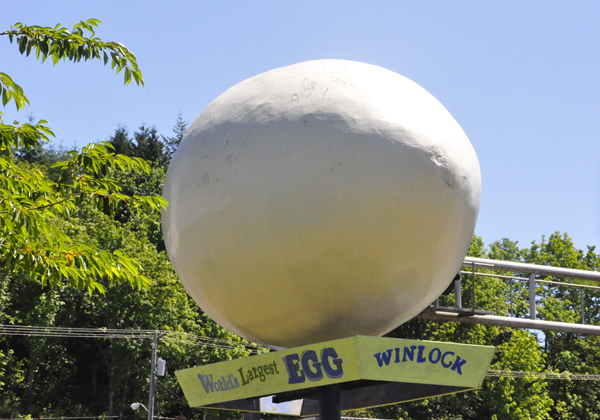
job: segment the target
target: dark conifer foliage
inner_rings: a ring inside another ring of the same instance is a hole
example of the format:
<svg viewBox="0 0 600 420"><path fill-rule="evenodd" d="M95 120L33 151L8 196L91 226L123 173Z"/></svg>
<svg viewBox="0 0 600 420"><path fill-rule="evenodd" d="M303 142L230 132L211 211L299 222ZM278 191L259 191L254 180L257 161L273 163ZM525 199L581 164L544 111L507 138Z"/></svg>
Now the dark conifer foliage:
<svg viewBox="0 0 600 420"><path fill-rule="evenodd" d="M123 154L127 156L133 156L133 144L128 131L127 127L123 125L119 125L115 130L114 134L109 138L109 142L114 148L114 152L118 154Z"/></svg>
<svg viewBox="0 0 600 420"><path fill-rule="evenodd" d="M112 136L108 140L114 148L116 153L122 154L132 157L139 157L158 166L165 166L168 160L168 156L165 144L154 126L148 126L143 123L133 135L132 139L126 126L119 125Z"/></svg>
<svg viewBox="0 0 600 420"><path fill-rule="evenodd" d="M162 140L155 127L142 124L134 134L133 156L140 157L150 162L154 162L160 166L164 166L167 161L167 156L165 152L165 145Z"/></svg>
<svg viewBox="0 0 600 420"><path fill-rule="evenodd" d="M154 126L142 124L136 132L131 136L126 126L120 125L116 128L113 134L108 140L115 149L115 153L119 153L132 157L140 157L151 163L153 167L150 173L131 177L124 177L120 180L122 184L124 193L130 196L137 195L154 194L161 195L167 166L170 159L177 148L187 129L187 122L183 120L181 112L179 113L173 129L174 137L166 137L159 134ZM139 215L132 215L129 209L125 207L118 210L114 215L115 220L124 223L131 222L132 229L139 229ZM165 249L159 222L150 225L151 229L146 231L148 237L160 252Z"/></svg>
<svg viewBox="0 0 600 420"><path fill-rule="evenodd" d="M188 123L184 120L181 112L177 115L177 120L172 130L174 135L169 137L163 137L165 144L165 151L167 155L167 160L169 163L182 140L188 128Z"/></svg>

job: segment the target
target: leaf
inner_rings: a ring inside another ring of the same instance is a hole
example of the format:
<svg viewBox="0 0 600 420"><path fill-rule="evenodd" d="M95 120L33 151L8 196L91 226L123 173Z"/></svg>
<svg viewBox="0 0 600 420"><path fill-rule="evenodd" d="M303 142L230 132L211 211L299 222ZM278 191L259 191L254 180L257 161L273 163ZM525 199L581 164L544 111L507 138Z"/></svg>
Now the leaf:
<svg viewBox="0 0 600 420"><path fill-rule="evenodd" d="M20 38L18 42L19 42L19 51L22 55L25 51L27 46L28 40L28 38L24 36Z"/></svg>
<svg viewBox="0 0 600 420"><path fill-rule="evenodd" d="M26 56L29 56L32 49L34 45L34 43L33 41L29 41L26 50ZM39 58L39 53L38 56Z"/></svg>
<svg viewBox="0 0 600 420"><path fill-rule="evenodd" d="M9 102L10 98L10 94L8 90L9 89L3 89L2 92L2 100L4 107Z"/></svg>
<svg viewBox="0 0 600 420"><path fill-rule="evenodd" d="M47 43L43 41L39 43L39 48L43 55L43 59L42 62L44 62L49 52L49 47Z"/></svg>
<svg viewBox="0 0 600 420"><path fill-rule="evenodd" d="M124 78L124 82L126 85L130 83L131 79L131 71L130 69L126 67L125 70Z"/></svg>

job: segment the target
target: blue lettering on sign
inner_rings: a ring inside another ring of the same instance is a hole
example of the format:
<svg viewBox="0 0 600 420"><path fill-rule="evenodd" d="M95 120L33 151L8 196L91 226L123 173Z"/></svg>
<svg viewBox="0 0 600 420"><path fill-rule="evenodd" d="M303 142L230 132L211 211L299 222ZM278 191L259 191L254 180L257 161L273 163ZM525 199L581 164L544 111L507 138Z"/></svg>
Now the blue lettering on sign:
<svg viewBox="0 0 600 420"><path fill-rule="evenodd" d="M294 384L301 383L305 381L305 377L303 373L300 368L300 359L298 354L291 354L284 357L283 359L286 369L288 373L289 380L289 384Z"/></svg>
<svg viewBox="0 0 600 420"><path fill-rule="evenodd" d="M343 375L343 370L342 366L343 362L341 358L339 358L336 351L332 348L324 348L321 356L324 370L328 377L334 379L341 378ZM332 363L335 367L335 368L331 366Z"/></svg>
<svg viewBox="0 0 600 420"><path fill-rule="evenodd" d="M409 357L410 361L413 361L414 357L414 351L416 348L416 346L414 345L410 347L410 350L408 347L404 347L404 351L403 362L407 361L407 356Z"/></svg>
<svg viewBox="0 0 600 420"><path fill-rule="evenodd" d="M423 357L423 352L425 348L424 344L417 347L419 349L417 357L417 363L422 363L426 362L426 358Z"/></svg>
<svg viewBox="0 0 600 420"><path fill-rule="evenodd" d="M323 377L323 372L316 352L312 350L307 350L309 351L304 352L302 359L302 367L305 375L309 380L314 381L320 381Z"/></svg>
<svg viewBox="0 0 600 420"><path fill-rule="evenodd" d="M375 354L379 367L383 367L383 364L388 365L389 365L391 358L392 351L391 349L384 352ZM398 360L398 359L399 358L395 359Z"/></svg>
<svg viewBox="0 0 600 420"><path fill-rule="evenodd" d="M451 366L453 362L452 361L448 362L446 358L449 355L454 356L454 352L447 352L443 354L442 359L442 366L445 368L447 368Z"/></svg>
<svg viewBox="0 0 600 420"><path fill-rule="evenodd" d="M429 354L429 361L433 364L434 364L438 363L441 357L441 352L438 348L434 348ZM435 362L434 360L435 357Z"/></svg>
<svg viewBox="0 0 600 420"><path fill-rule="evenodd" d="M458 355L457 358L451 370L455 371L459 374L462 375L461 368L466 362L466 360L461 359Z"/></svg>
<svg viewBox="0 0 600 420"><path fill-rule="evenodd" d="M227 391L232 389L239 388L239 382L237 378L230 374L226 377L224 376L220 379L214 380L212 374L208 375L198 374L198 377L206 393L214 392Z"/></svg>
<svg viewBox="0 0 600 420"><path fill-rule="evenodd" d="M326 375L332 379L342 378L343 374L343 361L338 355L334 348L329 347L322 350L320 358L315 351L311 350L304 351L301 356L296 353L287 355L282 358L288 374L289 384L296 384L305 382L306 378L312 381L320 381Z"/></svg>
<svg viewBox="0 0 600 420"><path fill-rule="evenodd" d="M448 368L462 376L462 368L468 361L450 351L443 353L440 349L436 347L430 350L426 349L426 345L413 345L409 347L405 346L402 351L403 356L401 362L400 359L401 348L390 349L377 353L373 355L377 363L380 368L390 365L393 359L392 355L395 353L395 357L394 364L404 362L426 363L427 361L432 364L440 363L443 368Z"/></svg>

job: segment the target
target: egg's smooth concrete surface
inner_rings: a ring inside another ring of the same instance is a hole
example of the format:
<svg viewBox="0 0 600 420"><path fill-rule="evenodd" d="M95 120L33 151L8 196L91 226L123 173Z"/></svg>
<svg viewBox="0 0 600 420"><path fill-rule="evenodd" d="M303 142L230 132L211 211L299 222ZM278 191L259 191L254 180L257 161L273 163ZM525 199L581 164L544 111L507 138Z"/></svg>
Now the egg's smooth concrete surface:
<svg viewBox="0 0 600 420"><path fill-rule="evenodd" d="M169 166L163 195L171 205L161 216L168 255L183 285L202 309L220 325L249 340L276 348L296 346L355 335L382 335L417 315L448 286L461 264L472 238L480 204L481 176L475 151L458 123L431 94L407 78L377 66L344 60L315 60L272 70L238 83L214 100L191 126Z"/></svg>

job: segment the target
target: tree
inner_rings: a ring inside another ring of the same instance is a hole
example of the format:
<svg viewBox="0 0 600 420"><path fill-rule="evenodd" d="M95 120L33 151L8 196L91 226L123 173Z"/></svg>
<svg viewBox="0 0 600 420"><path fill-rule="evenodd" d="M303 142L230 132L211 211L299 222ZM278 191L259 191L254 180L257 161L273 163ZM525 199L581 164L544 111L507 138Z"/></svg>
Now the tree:
<svg viewBox="0 0 600 420"><path fill-rule="evenodd" d="M367 410L367 417L384 418L419 419L423 418L440 419L460 418L465 419L493 418L500 419L536 419L555 418L552 414L554 397L548 384L539 378L486 378L480 390ZM497 350L493 359L491 369L537 372L546 370L546 352L539 344L535 335L530 332L498 327L447 322L441 323L420 319L412 319L387 335L392 337L495 346ZM507 316L509 312L509 287L505 279L485 276L476 276L475 289L477 309L492 310L499 315ZM526 251L517 248L517 243L506 239L492 243L487 250L481 237L474 236L467 255L475 257L520 260ZM466 275L462 278L463 304L470 305L473 297L472 276ZM515 307L520 316L527 314L527 293L525 287L522 293L514 293ZM445 306L454 306L454 294L440 297L440 305ZM475 271L490 274L489 270L479 269Z"/></svg>
<svg viewBox="0 0 600 420"><path fill-rule="evenodd" d="M167 160L167 156L164 151L165 147L155 127L149 127L144 124L142 124L134 135L135 144L133 152L135 156L139 157L149 162L155 162L160 166L164 166Z"/></svg>
<svg viewBox="0 0 600 420"><path fill-rule="evenodd" d="M161 137L154 126L148 126L143 123L133 135L133 140L130 136L127 127L119 125L108 141L118 153L131 157L141 158L155 166L164 167L167 161L167 155L165 152L165 145L161 139Z"/></svg>
<svg viewBox="0 0 600 420"><path fill-rule="evenodd" d="M183 119L181 111L177 117L177 119L173 129L174 136L168 137L162 137L165 143L165 147L167 156L167 162L170 162L174 154L182 140L188 128L188 123Z"/></svg>
<svg viewBox="0 0 600 420"><path fill-rule="evenodd" d="M127 156L133 156L133 147L132 142L129 136L128 128L123 125L119 125L112 136L110 137L108 141L112 146L114 151L119 154L123 154Z"/></svg>
<svg viewBox="0 0 600 420"><path fill-rule="evenodd" d="M54 135L45 121L9 125L2 122L0 114L0 256L1 268L18 273L25 273L45 284L57 285L65 280L79 289L87 288L89 292L106 290L99 280L105 278L112 282L127 281L140 288L149 283L148 278L141 275L139 262L117 250L111 253L97 250L88 243L74 240L64 230L57 228L79 204L88 202L113 212L124 205L137 210L158 210L167 206L165 200L158 196L123 195L118 176L124 173L149 173L151 167L142 159L111 152L112 146L106 142L88 145L78 152L71 152L69 159L54 165L61 171L58 181L51 180L39 167L16 163L14 152L34 149ZM94 30L101 22L95 18L77 23L70 32L59 24L55 27L28 26L18 23L1 34L17 44L21 54L29 56L32 51L43 62L50 56L54 65L62 60L76 62L91 59L102 59L106 65L109 60L118 73L123 71L125 85L132 81L143 86L144 82L134 54L119 42L105 42L95 36ZM3 105L14 102L19 111L29 103L21 87L6 73L0 73L0 93Z"/></svg>
<svg viewBox="0 0 600 420"><path fill-rule="evenodd" d="M137 257L147 276L152 279L152 286L136 292L126 283L109 285L104 295L81 293L65 284L53 288L32 282L25 276L14 276L7 272L0 282L0 324L13 323L41 326L136 329L157 329L212 337L241 344L241 340L210 320L187 294L172 268L165 252L158 252L145 234L147 220L137 220L133 223L121 223L87 203L76 209L69 221L75 239L92 243L95 247L112 252L117 249ZM0 417L21 417L29 414L35 417L66 416L131 415L130 402L147 400L151 348L149 340L0 336ZM155 415L172 417L183 414L188 419L201 417L199 410L188 407L172 372L179 369L248 355L242 345L231 344L220 348L208 347L196 342L162 338L159 342L159 356L168 361L169 376L158 378Z"/></svg>

